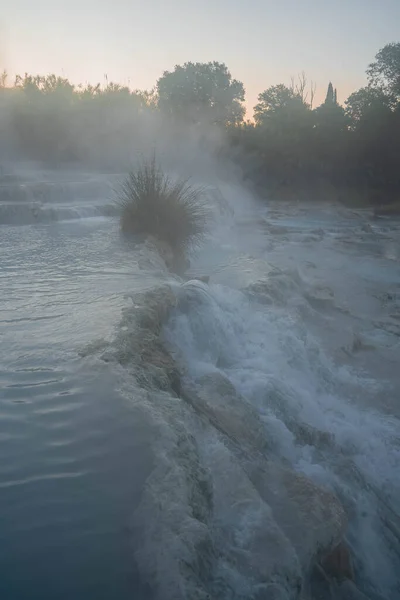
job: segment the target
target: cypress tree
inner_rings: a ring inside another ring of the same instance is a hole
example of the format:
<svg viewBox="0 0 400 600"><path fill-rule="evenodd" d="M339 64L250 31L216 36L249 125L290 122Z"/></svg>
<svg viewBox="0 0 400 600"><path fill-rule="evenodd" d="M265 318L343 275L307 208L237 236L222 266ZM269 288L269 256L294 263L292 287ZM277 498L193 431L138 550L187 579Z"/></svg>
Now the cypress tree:
<svg viewBox="0 0 400 600"><path fill-rule="evenodd" d="M334 104L334 93L333 86L331 82L329 82L327 93L325 101L325 104L330 105Z"/></svg>

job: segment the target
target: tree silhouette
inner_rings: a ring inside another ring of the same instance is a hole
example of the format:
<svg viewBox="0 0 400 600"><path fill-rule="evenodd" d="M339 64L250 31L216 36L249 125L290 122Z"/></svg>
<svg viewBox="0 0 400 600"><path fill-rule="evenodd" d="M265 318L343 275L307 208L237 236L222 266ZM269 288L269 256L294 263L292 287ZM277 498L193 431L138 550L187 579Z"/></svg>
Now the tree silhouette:
<svg viewBox="0 0 400 600"><path fill-rule="evenodd" d="M308 110L307 106L299 94L292 89L282 84L272 86L263 92L258 97L258 103L254 108L254 117L257 124L266 124L277 117L283 120L287 120L289 116L293 114L297 115Z"/></svg>
<svg viewBox="0 0 400 600"><path fill-rule="evenodd" d="M331 105L336 104L334 90L333 91L333 86L331 82L329 82L328 88L325 101L325 105Z"/></svg>
<svg viewBox="0 0 400 600"><path fill-rule="evenodd" d="M364 87L351 94L345 102L346 108L346 113L350 119L353 128L357 126L360 122L373 120L378 121L391 112L391 99L384 91L378 88L368 87Z"/></svg>
<svg viewBox="0 0 400 600"><path fill-rule="evenodd" d="M168 115L188 121L198 123L206 120L212 123L227 125L240 123L243 119L245 111L243 104L245 96L243 84L232 77L226 65L218 62L200 63L187 62L182 66L176 66L173 72L165 72L157 83L158 103L161 110Z"/></svg>
<svg viewBox="0 0 400 600"><path fill-rule="evenodd" d="M326 135L335 135L337 131L342 131L346 129L348 125L348 120L345 111L337 102L337 92L335 88L335 91L332 84L330 81L329 83L325 100L323 104L315 109L315 123L316 127L324 131Z"/></svg>
<svg viewBox="0 0 400 600"><path fill-rule="evenodd" d="M368 68L367 73L370 86L380 88L388 95L392 97L394 102L400 101L400 43L391 43L383 47L375 56L375 62L371 63Z"/></svg>

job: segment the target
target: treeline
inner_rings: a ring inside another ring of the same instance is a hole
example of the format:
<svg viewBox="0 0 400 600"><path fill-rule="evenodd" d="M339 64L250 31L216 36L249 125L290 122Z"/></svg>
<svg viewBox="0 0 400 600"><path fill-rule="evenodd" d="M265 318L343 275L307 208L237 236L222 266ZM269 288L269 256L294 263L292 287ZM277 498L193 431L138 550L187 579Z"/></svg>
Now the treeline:
<svg viewBox="0 0 400 600"><path fill-rule="evenodd" d="M259 95L259 101L254 110L254 123L246 123L228 130L231 143L237 150L245 175L260 187L281 194L304 191L307 196L311 190L319 194L333 193L336 197L347 202L371 202L375 204L400 203L400 43L388 45L378 52L373 63L369 65L367 72L368 85L350 95L342 106L338 103L336 90L329 84L325 101L318 108L312 108L314 89L308 85L304 75L299 77L297 84L272 86Z"/></svg>
<svg viewBox="0 0 400 600"><path fill-rule="evenodd" d="M145 114L156 110L156 103L151 93L135 91L111 82L103 86L75 86L66 79L55 75L41 76L17 76L13 85L8 85L7 75L5 72L1 80L0 93L0 152L3 158L16 156L23 159L39 161L51 166L59 166L67 162L75 163L84 162L90 157L112 153L119 149L121 155L127 151L143 122Z"/></svg>
<svg viewBox="0 0 400 600"><path fill-rule="evenodd" d="M104 85L75 86L63 77L19 75L14 82L8 82L6 72L0 78L0 152L3 157L15 155L53 165L63 165L66 161L80 163L96 155L120 157L128 155L136 140L159 136L162 128L170 130L188 128L203 133L209 124L212 130L224 131L225 145L219 146L219 152L234 159L241 168L244 176L261 190L267 189L281 195L286 190L306 190L329 186L343 194L383 203L400 200L400 43L392 43L381 49L367 69L368 85L353 93L341 106L333 85L329 84L325 100L321 106L313 107L315 90L303 74L289 85L275 85L260 93L254 112L254 122L245 120L245 91L242 83L233 79L227 67L220 63L187 63L163 74L151 92L135 90L106 81Z"/></svg>

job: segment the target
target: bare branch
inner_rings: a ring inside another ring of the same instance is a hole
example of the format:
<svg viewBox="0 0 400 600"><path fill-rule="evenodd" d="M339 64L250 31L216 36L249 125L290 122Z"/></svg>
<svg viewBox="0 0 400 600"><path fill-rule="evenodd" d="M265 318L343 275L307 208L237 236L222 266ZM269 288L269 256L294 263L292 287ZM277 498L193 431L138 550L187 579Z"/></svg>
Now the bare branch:
<svg viewBox="0 0 400 600"><path fill-rule="evenodd" d="M311 110L313 109L313 105L315 97L316 91L316 83L311 80L310 85L310 106Z"/></svg>
<svg viewBox="0 0 400 600"><path fill-rule="evenodd" d="M296 93L301 97L303 102L306 103L308 94L306 91L307 85L307 79L304 71L302 71L302 73L298 75L298 82L296 85Z"/></svg>
<svg viewBox="0 0 400 600"><path fill-rule="evenodd" d="M297 80L292 76L291 78L290 89L292 93L300 97L303 103L307 105L312 109L315 98L316 90L316 84L312 80L309 82L306 75L305 71L303 71L297 75Z"/></svg>

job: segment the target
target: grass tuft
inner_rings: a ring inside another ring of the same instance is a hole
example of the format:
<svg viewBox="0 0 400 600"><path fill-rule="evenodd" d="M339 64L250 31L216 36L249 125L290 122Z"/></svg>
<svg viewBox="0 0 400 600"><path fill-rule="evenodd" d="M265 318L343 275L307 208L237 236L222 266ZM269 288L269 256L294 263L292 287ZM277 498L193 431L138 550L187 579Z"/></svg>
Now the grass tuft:
<svg viewBox="0 0 400 600"><path fill-rule="evenodd" d="M124 233L131 234L143 234L150 235L168 244L176 255L182 255L198 246L203 239L207 229L209 215L203 189L190 185L188 179L181 179L173 180L164 172L154 158L143 162L135 169L132 169L128 174L119 191L117 202L121 210L121 228Z"/></svg>

